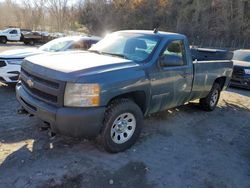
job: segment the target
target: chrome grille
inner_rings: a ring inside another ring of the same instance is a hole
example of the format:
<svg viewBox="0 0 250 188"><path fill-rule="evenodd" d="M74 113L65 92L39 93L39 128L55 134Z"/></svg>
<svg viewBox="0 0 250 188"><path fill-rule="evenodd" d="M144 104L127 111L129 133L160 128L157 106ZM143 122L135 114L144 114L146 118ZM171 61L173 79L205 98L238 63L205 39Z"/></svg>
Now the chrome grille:
<svg viewBox="0 0 250 188"><path fill-rule="evenodd" d="M38 99L49 103L58 106L63 106L63 99L65 84L64 82L55 80L48 78L47 78L43 75L38 75L26 69L22 68L21 70L21 74L20 78L22 85L27 92L34 97Z"/></svg>
<svg viewBox="0 0 250 188"><path fill-rule="evenodd" d="M0 67L2 67L6 66L6 62L4 60L0 60Z"/></svg>

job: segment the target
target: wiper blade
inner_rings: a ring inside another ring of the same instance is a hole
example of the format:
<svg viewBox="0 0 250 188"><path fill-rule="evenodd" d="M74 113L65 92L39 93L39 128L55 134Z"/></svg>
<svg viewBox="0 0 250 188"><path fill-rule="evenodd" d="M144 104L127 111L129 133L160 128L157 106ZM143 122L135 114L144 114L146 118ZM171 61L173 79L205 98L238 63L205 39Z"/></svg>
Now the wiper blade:
<svg viewBox="0 0 250 188"><path fill-rule="evenodd" d="M107 54L108 55L121 57L125 59L129 59L128 58L127 56L123 54L111 53L106 52L102 52L102 54Z"/></svg>
<svg viewBox="0 0 250 188"><path fill-rule="evenodd" d="M89 50L87 51L91 52L99 54L102 54L102 52L97 50Z"/></svg>
<svg viewBox="0 0 250 188"><path fill-rule="evenodd" d="M126 55L122 54L112 53L99 51L97 50L89 50L87 51L91 52L103 55L108 55L120 57L125 59L129 59L128 58Z"/></svg>

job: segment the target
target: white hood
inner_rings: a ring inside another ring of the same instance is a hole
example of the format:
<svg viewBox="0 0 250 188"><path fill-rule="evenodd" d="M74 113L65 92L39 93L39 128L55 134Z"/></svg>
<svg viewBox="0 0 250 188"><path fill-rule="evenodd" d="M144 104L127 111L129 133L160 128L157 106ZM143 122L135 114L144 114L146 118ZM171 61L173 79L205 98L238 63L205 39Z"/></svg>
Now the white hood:
<svg viewBox="0 0 250 188"><path fill-rule="evenodd" d="M47 53L44 51L42 51L36 48L27 48L23 49L18 49L5 51L1 53L0 54L0 58L13 59L21 59L25 58L29 56L36 55L44 53Z"/></svg>

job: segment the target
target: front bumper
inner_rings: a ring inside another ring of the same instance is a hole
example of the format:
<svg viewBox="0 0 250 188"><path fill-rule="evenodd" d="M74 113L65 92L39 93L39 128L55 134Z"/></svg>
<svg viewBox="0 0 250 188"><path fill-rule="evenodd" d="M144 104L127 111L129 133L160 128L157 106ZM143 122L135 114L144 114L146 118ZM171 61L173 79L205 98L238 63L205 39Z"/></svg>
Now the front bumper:
<svg viewBox="0 0 250 188"><path fill-rule="evenodd" d="M230 86L238 87L243 88L250 89L250 75L238 76L233 75L231 80L230 82Z"/></svg>
<svg viewBox="0 0 250 188"><path fill-rule="evenodd" d="M31 96L24 90L20 84L17 84L16 89L16 96L19 102L25 110L41 119L42 120L49 123L53 132L58 133L69 136L89 138L96 137L100 132L105 111L105 107L81 108L59 107L54 106L41 101Z"/></svg>

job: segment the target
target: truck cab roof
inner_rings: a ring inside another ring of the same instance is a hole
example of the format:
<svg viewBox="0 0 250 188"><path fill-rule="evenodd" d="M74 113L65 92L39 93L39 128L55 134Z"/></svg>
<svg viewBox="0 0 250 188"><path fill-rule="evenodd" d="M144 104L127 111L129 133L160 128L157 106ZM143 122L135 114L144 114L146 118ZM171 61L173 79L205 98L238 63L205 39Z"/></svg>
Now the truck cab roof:
<svg viewBox="0 0 250 188"><path fill-rule="evenodd" d="M155 36L156 35L162 37L166 37L176 39L185 39L186 37L185 35L177 33L167 32L162 31L158 31L154 33L154 31L152 30L124 30L122 31L116 31L120 33L120 32L123 33L135 33L149 35Z"/></svg>

